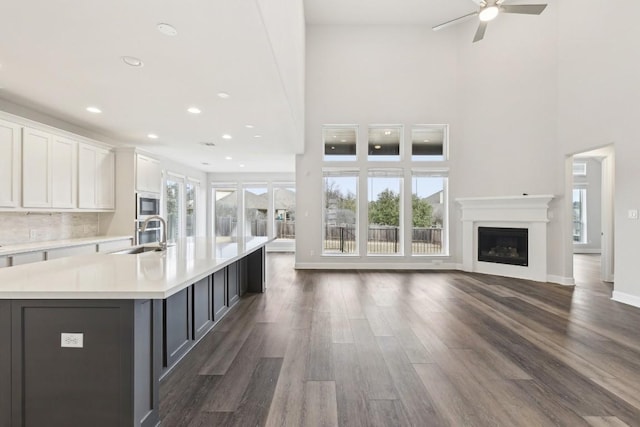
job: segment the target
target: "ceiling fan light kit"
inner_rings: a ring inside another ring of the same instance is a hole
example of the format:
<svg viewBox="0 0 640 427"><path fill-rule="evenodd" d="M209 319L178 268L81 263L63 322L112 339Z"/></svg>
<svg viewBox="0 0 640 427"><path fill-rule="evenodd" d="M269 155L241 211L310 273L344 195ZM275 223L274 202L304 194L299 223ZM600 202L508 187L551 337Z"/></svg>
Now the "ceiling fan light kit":
<svg viewBox="0 0 640 427"><path fill-rule="evenodd" d="M506 0L483 0L480 4L479 10L454 19L433 27L433 30L436 31L461 22L473 16L478 16L480 22L473 40L474 43L483 39L486 31L487 24L494 19L501 13L526 14L531 15L540 15L547 5L547 4L508 5L502 5Z"/></svg>

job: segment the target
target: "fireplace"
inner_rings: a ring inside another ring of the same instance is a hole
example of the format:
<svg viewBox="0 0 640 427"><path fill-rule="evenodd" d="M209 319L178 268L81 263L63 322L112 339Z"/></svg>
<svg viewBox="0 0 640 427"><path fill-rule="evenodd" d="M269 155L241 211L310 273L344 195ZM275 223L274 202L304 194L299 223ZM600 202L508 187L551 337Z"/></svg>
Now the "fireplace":
<svg viewBox="0 0 640 427"><path fill-rule="evenodd" d="M478 227L478 261L523 266L528 266L528 228L482 227Z"/></svg>

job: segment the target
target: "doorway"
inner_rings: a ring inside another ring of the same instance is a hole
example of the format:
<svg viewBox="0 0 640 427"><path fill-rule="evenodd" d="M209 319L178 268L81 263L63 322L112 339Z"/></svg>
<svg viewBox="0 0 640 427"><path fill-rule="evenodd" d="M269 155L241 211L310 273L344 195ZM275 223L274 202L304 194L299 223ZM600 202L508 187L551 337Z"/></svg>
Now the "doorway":
<svg viewBox="0 0 640 427"><path fill-rule="evenodd" d="M570 157L571 166L568 170L567 191L570 206L572 246L571 252L577 260L578 255L588 254L593 257L599 255L600 275L600 280L606 282L614 282L614 223L613 219L614 199L614 150L612 145L605 147L575 154Z"/></svg>

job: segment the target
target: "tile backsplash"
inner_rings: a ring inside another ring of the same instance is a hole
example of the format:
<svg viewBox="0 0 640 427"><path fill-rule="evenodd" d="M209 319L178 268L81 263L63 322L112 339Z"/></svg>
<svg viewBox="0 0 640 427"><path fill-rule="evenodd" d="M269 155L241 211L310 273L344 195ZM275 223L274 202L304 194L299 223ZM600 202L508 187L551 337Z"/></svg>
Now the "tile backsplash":
<svg viewBox="0 0 640 427"><path fill-rule="evenodd" d="M0 212L0 245L6 245L65 239L97 236L99 232L99 213L26 213Z"/></svg>

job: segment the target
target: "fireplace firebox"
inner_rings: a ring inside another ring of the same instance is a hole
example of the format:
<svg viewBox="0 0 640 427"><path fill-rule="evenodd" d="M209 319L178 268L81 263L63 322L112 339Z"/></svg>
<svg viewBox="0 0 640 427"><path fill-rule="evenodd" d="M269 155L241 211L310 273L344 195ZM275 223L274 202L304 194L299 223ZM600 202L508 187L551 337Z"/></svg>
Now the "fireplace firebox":
<svg viewBox="0 0 640 427"><path fill-rule="evenodd" d="M480 227L478 227L478 261L524 266L528 266L528 228Z"/></svg>

